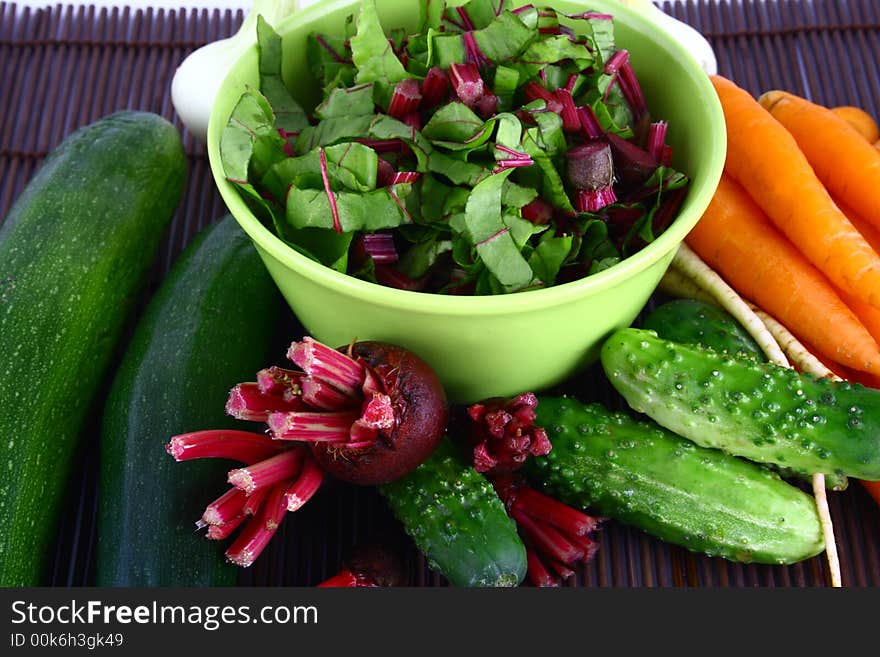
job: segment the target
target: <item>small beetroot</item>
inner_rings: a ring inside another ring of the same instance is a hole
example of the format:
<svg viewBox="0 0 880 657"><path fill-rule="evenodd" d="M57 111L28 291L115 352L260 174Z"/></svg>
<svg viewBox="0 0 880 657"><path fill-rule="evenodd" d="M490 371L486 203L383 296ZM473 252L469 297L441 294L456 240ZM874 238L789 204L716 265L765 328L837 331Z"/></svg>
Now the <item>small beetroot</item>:
<svg viewBox="0 0 880 657"><path fill-rule="evenodd" d="M575 208L581 212L595 212L617 200L613 185L615 178L615 169L610 145L605 140L595 140L571 148L566 154L566 173L568 181L575 191Z"/></svg>
<svg viewBox="0 0 880 657"><path fill-rule="evenodd" d="M445 393L435 373L421 358L399 346L377 342L357 342L337 350L307 337L291 344L286 355L300 370L272 366L257 373L257 381L233 386L225 410L236 419L266 422L267 433L214 430L198 431L172 437L166 449L178 462L198 458L225 458L240 461L242 465L229 471L227 492L209 504L196 526L208 529L208 539L223 540L242 527L226 555L231 562L249 567L269 543L286 513L298 510L320 489L326 475L359 485L375 485L390 482L414 469L430 456L445 433L449 413Z"/></svg>

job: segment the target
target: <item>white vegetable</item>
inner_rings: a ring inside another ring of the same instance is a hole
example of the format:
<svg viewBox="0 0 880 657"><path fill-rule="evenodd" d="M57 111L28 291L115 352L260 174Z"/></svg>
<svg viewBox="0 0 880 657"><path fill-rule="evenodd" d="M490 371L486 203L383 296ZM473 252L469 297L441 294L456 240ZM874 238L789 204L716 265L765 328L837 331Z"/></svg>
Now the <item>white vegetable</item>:
<svg viewBox="0 0 880 657"><path fill-rule="evenodd" d="M737 320L754 338L770 361L784 367L791 367L788 358L813 375L838 379L835 375L804 347L783 325L751 303L745 300L732 288L693 251L683 242L675 256L665 278L666 286L673 294L687 296L689 292L696 291L694 298L700 298L707 294L712 297ZM812 487L823 534L832 587L842 587L841 571L833 524L827 499L825 474L816 472L812 477Z"/></svg>
<svg viewBox="0 0 880 657"><path fill-rule="evenodd" d="M690 52L707 74L713 75L717 73L717 61L713 49L705 37L693 27L665 13L650 0L617 0L622 4L629 6L643 13L669 33Z"/></svg>
<svg viewBox="0 0 880 657"><path fill-rule="evenodd" d="M256 23L258 14L273 26L302 6L312 2L296 0L255 0L236 35L209 43L188 54L175 72L171 86L171 97L174 108L187 130L202 142L206 142L208 123L214 100L221 85L235 61L256 42Z"/></svg>

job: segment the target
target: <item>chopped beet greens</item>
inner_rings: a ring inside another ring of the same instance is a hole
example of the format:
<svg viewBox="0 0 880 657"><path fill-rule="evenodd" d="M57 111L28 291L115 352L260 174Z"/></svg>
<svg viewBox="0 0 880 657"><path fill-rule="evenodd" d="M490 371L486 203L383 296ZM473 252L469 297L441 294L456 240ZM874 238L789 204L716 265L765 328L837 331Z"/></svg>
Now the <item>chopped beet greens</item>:
<svg viewBox="0 0 880 657"><path fill-rule="evenodd" d="M256 214L295 250L331 268L379 284L422 292L483 295L515 292L573 281L610 267L654 240L674 219L687 191L688 176L672 168L666 120L651 116L626 50L615 47L612 16L588 11L573 15L530 5L510 9L504 0L473 0L459 7L421 0L419 32L383 31L372 0L346 23L345 36L311 33L305 53L314 82L323 89L323 101L309 113L302 109L281 81L281 39L265 21L259 20L260 88L249 88L239 100L222 135L220 149L227 178L236 185Z"/></svg>

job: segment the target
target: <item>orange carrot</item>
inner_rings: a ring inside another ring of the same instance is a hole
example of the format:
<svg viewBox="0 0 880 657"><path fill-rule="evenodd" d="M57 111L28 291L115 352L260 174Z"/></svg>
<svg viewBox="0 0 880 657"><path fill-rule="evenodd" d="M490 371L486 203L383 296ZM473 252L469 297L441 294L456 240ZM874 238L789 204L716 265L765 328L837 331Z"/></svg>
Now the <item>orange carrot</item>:
<svg viewBox="0 0 880 657"><path fill-rule="evenodd" d="M863 236L875 251L880 255L880 229L871 222L868 221L855 212L852 208L838 198L832 197L839 208L849 220Z"/></svg>
<svg viewBox="0 0 880 657"><path fill-rule="evenodd" d="M858 298L844 291L837 289L839 296L845 302L876 341L880 341L880 310L864 302ZM880 231L872 224L866 221L845 204L837 201L838 205L841 210L861 233L876 252L880 253Z"/></svg>
<svg viewBox="0 0 880 657"><path fill-rule="evenodd" d="M721 102L728 134L725 170L743 186L773 222L814 265L840 287L880 308L880 258L834 203L790 133L746 91L721 76L713 75L711 79Z"/></svg>
<svg viewBox="0 0 880 657"><path fill-rule="evenodd" d="M880 140L880 128L872 116L860 107L850 106L838 106L831 108L833 112L842 118L860 133L867 141L872 143Z"/></svg>
<svg viewBox="0 0 880 657"><path fill-rule="evenodd" d="M706 211L685 239L686 243L740 294L774 317L798 337L827 359L860 370L880 375L880 347L854 314L840 298L829 281L777 230L747 192L725 172Z"/></svg>
<svg viewBox="0 0 880 657"><path fill-rule="evenodd" d="M838 290L839 295L844 303L846 304L864 327L872 336L876 341L880 341L880 310L844 292Z"/></svg>
<svg viewBox="0 0 880 657"><path fill-rule="evenodd" d="M762 95L759 101L792 135L819 178L831 194L843 200L857 212L880 227L880 153L850 124L833 111L799 96L782 91L771 91Z"/></svg>

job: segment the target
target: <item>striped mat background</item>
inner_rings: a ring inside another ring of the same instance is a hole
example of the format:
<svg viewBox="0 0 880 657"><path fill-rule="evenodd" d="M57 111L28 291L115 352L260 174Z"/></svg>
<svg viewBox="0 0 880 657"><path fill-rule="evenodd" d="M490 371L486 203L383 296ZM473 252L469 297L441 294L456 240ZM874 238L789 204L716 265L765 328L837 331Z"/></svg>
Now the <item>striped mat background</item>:
<svg viewBox="0 0 880 657"><path fill-rule="evenodd" d="M178 63L196 46L234 33L243 17L240 11L103 9L59 4L37 10L0 1L0 217L4 216L44 157L68 132L122 107L152 111L177 122L170 100L170 81ZM666 11L703 31L717 51L720 72L755 94L771 88L784 88L828 104L854 104L880 116L880 4L875 0L699 1L661 4ZM336 485L327 488L303 510L288 517L268 551L252 569L241 573L241 585L312 585L331 575L351 547L380 536L398 549L413 586L446 586L445 580L429 571L375 491ZM788 567L743 565L696 555L653 539L636 530L609 521L598 535L601 546L595 559L565 585L607 587L819 587L827 585L827 571L821 557ZM80 586L92 583L97 469L95 445L86 445L81 456L81 469L69 492L69 504L57 545L56 563L51 585ZM880 510L857 484L829 497L836 528L845 586L880 586ZM213 186L204 148L184 131L184 140L191 167L188 189L166 239L152 279L154 288L195 232L226 212ZM595 385L578 390L584 397L619 404L612 390Z"/></svg>

